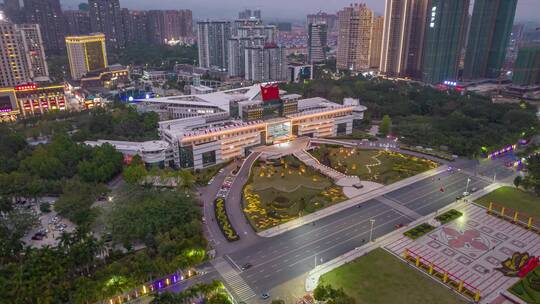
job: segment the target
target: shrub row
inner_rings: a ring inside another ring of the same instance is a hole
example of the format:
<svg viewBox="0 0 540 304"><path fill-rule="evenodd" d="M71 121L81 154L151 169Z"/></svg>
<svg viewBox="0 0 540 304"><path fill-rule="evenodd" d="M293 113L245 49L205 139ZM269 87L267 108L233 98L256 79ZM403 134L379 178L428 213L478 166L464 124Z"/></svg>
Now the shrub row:
<svg viewBox="0 0 540 304"><path fill-rule="evenodd" d="M455 160L453 156L443 152L433 150L431 151L425 149L421 149L416 147L408 146L401 146L400 149L419 153L439 158L445 160L449 161L453 161Z"/></svg>
<svg viewBox="0 0 540 304"><path fill-rule="evenodd" d="M458 218L462 216L463 214L460 212L454 209L452 209L434 218L442 224L445 224Z"/></svg>
<svg viewBox="0 0 540 304"><path fill-rule="evenodd" d="M220 229L224 235L227 240L231 242L239 240L240 238L239 236L232 226L226 212L225 204L225 200L222 198L217 198L214 202L214 209L215 213Z"/></svg>
<svg viewBox="0 0 540 304"><path fill-rule="evenodd" d="M414 240L428 233L434 229L436 228L426 223L423 223L405 232L404 231L404 235Z"/></svg>

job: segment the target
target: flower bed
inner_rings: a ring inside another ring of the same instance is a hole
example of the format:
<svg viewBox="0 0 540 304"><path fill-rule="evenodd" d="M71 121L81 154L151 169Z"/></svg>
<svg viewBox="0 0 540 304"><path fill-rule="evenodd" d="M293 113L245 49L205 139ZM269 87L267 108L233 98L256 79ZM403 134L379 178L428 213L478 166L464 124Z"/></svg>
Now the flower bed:
<svg viewBox="0 0 540 304"><path fill-rule="evenodd" d="M540 303L540 267L538 267L532 271L519 281L512 286L508 291L523 300L527 303Z"/></svg>
<svg viewBox="0 0 540 304"><path fill-rule="evenodd" d="M404 231L404 235L414 240L426 234L435 229L433 226L426 223L423 223L405 232Z"/></svg>
<svg viewBox="0 0 540 304"><path fill-rule="evenodd" d="M442 224L445 224L458 218L462 216L463 214L460 212L454 209L452 209L434 218Z"/></svg>
<svg viewBox="0 0 540 304"><path fill-rule="evenodd" d="M423 149L415 147L409 146L401 146L400 149L409 151L416 152L427 155L450 161L454 161L455 159L453 156L443 152L432 150Z"/></svg>
<svg viewBox="0 0 540 304"><path fill-rule="evenodd" d="M240 238L239 236L232 226L226 212L225 204L225 200L222 198L217 198L214 202L214 209L218 224L222 232L227 240L231 242L239 240Z"/></svg>

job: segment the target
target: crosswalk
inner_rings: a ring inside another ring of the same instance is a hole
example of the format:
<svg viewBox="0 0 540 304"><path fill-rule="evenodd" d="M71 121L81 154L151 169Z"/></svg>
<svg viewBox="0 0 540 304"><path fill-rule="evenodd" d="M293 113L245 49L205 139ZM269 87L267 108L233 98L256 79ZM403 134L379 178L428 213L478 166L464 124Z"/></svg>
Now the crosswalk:
<svg viewBox="0 0 540 304"><path fill-rule="evenodd" d="M230 287L232 292L238 297L239 301L246 301L256 296L255 292L254 292L240 276L238 271L231 266L223 257L217 257L212 263L214 267L223 278L226 284Z"/></svg>

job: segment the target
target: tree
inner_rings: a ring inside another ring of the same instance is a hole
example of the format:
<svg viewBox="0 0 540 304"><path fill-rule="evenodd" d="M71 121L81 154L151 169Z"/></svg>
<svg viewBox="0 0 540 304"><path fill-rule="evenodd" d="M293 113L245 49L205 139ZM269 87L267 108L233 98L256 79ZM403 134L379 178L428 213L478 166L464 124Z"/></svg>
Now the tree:
<svg viewBox="0 0 540 304"><path fill-rule="evenodd" d="M193 187L195 180L193 175L190 171L186 170L181 170L179 173L180 180L180 184L181 188L186 189L190 189Z"/></svg>
<svg viewBox="0 0 540 304"><path fill-rule="evenodd" d="M137 155L132 158L130 165L124 169L123 173L123 177L125 181L129 184L135 185L140 183L143 178L148 175L148 172L140 156L138 155Z"/></svg>
<svg viewBox="0 0 540 304"><path fill-rule="evenodd" d="M382 120L381 123L379 132L384 136L387 136L391 131L392 126L392 122L390 116L388 115L384 115Z"/></svg>
<svg viewBox="0 0 540 304"><path fill-rule="evenodd" d="M325 301L330 304L355 304L355 300L351 297L346 294L342 288L338 289L335 289L330 285L319 284L314 291L314 296L315 300L320 301Z"/></svg>
<svg viewBox="0 0 540 304"><path fill-rule="evenodd" d="M67 218L78 225L84 225L91 224L96 217L98 210L92 207L93 203L97 200L98 197L107 192L107 188L102 185L95 185L82 182L75 178L74 179L68 180L63 188L63 193L55 204L54 209L62 216Z"/></svg>
<svg viewBox="0 0 540 304"><path fill-rule="evenodd" d="M520 188L519 187L521 184L523 179L521 175L517 175L514 180L513 182L516 188Z"/></svg>
<svg viewBox="0 0 540 304"><path fill-rule="evenodd" d="M90 159L80 162L78 166L78 173L83 181L93 183L102 183L110 180L122 170L123 155L119 152L110 144L106 144L93 148L92 150Z"/></svg>

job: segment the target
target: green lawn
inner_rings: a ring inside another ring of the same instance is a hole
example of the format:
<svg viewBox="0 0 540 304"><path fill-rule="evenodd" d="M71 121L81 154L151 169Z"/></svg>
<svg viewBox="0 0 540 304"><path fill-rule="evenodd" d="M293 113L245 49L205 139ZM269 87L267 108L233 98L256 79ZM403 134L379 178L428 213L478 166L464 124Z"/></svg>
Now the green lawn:
<svg viewBox="0 0 540 304"><path fill-rule="evenodd" d="M267 229L342 201L346 199L342 191L341 187L335 186L331 180L305 165L295 158L290 156L278 161L266 163L257 161L252 168L250 180L244 188L244 210L253 227L259 231Z"/></svg>
<svg viewBox="0 0 540 304"><path fill-rule="evenodd" d="M527 303L540 303L540 268L537 267L536 269L532 271L526 276L522 279L513 285L509 290L513 294L525 301Z"/></svg>
<svg viewBox="0 0 540 304"><path fill-rule="evenodd" d="M488 207L490 202L518 211L524 212L535 218L540 219L540 197L538 197L533 194L522 191L513 187L502 187L480 198L475 202L487 207Z"/></svg>
<svg viewBox="0 0 540 304"><path fill-rule="evenodd" d="M434 280L414 269L382 249L377 249L352 262L342 266L322 276L321 283L331 285L335 288L343 288L346 293L354 298L357 304L385 304L389 303L412 304L420 303L425 304L454 304L467 302Z"/></svg>
<svg viewBox="0 0 540 304"><path fill-rule="evenodd" d="M340 147L321 145L321 147L311 152L320 162L346 174L359 176L360 180L372 181L387 185L437 167L438 164L429 160L390 151L380 150L369 150Z"/></svg>

